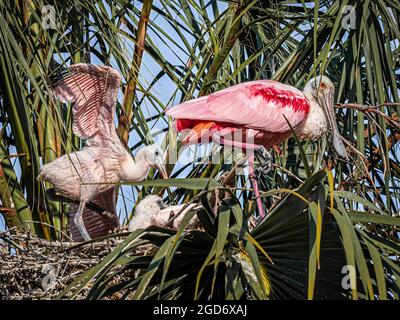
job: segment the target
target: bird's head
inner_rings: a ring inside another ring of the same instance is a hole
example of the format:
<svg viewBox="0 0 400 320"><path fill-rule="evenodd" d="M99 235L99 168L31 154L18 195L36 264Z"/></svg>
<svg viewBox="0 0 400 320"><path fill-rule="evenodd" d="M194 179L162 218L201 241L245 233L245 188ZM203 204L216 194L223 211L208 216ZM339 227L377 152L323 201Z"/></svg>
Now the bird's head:
<svg viewBox="0 0 400 320"><path fill-rule="evenodd" d="M334 96L335 88L332 82L328 77L324 76L317 76L309 81L304 88L304 93L306 97L310 100L314 100L323 110L328 121L329 126L332 132L333 146L339 156L343 158L347 159L348 157L347 153L337 126L335 115L334 106Z"/></svg>
<svg viewBox="0 0 400 320"><path fill-rule="evenodd" d="M154 144L152 145L147 146L141 150L144 156L147 163L152 167L154 167L158 169L161 175L164 179L168 179L168 175L164 164L164 151L158 146Z"/></svg>
<svg viewBox="0 0 400 320"><path fill-rule="evenodd" d="M161 210L166 208L167 206L162 200L159 196L153 195L148 195L141 200L136 206L134 213L134 217L131 220L128 227L129 231L133 231L139 228L146 228L152 224L152 218L160 212Z"/></svg>
<svg viewBox="0 0 400 320"><path fill-rule="evenodd" d="M158 195L148 195L141 200L136 207L135 211L137 215L141 214L144 212L150 212L151 214L152 215L167 207L167 206Z"/></svg>

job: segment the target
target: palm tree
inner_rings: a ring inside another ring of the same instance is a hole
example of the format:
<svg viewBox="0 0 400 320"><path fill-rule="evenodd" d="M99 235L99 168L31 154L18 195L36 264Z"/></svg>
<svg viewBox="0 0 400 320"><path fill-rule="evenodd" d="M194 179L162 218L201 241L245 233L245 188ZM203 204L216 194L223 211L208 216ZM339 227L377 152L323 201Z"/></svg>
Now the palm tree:
<svg viewBox="0 0 400 320"><path fill-rule="evenodd" d="M239 83L257 79L273 79L300 87L316 74L327 74L336 84L337 118L342 134L349 142L350 161L340 161L329 151L329 140L303 143L293 138L284 143L282 156L275 153L275 170L260 178L268 217L254 228L248 228L248 220L256 210L246 176L229 174L235 166L199 160L181 165L169 163L170 181L160 181L151 174L147 182L120 187L120 219L125 220L131 217L132 205L149 193L165 192L164 197L171 203L201 201L204 209L197 213L204 230L183 230L194 213L188 213L178 231L156 227L128 234L113 235L125 240L97 266L76 279L61 296L74 297L91 281L88 298L97 299L120 293L126 298L214 299L313 299L349 298L374 299L398 299L400 290L399 270L399 164L397 143L399 139L399 22L400 4L396 1L269 1L165 0L65 1L18 0L13 3L0 3L1 147L0 186L1 208L7 227L26 229L46 239L63 239L67 231L67 205L46 200L43 186L35 180L40 165L81 147L82 142L71 133L71 109L53 101L45 94L50 78L69 64L83 62L111 65L123 75L123 87L117 109L119 136L134 153L141 145L160 140L166 149L179 149L180 145L163 110L171 105ZM55 28L45 28L42 22L54 11ZM154 248L151 254L143 256L137 252L145 244ZM346 281L354 273L355 281ZM127 275L118 282L116 276Z"/></svg>

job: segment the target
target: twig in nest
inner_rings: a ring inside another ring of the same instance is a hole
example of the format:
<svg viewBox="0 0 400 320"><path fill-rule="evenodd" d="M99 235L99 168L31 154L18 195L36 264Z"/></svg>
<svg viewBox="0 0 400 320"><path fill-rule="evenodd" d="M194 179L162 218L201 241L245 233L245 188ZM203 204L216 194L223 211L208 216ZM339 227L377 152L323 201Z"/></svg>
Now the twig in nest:
<svg viewBox="0 0 400 320"><path fill-rule="evenodd" d="M27 251L27 250L21 247L15 242L10 238L8 236L1 234L0 233L0 238L3 239L3 240L11 245L16 249L23 253L26 253Z"/></svg>

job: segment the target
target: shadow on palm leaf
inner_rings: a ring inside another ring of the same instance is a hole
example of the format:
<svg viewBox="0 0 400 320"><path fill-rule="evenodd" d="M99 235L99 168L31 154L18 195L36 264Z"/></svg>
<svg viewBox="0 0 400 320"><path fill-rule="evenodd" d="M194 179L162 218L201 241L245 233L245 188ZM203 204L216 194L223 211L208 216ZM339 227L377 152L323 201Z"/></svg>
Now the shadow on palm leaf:
<svg viewBox="0 0 400 320"><path fill-rule="evenodd" d="M308 294L309 280L312 276L309 271L309 266L313 263L311 251L316 244L317 228L306 203L293 193L283 199L268 215L266 219L251 232L259 244L265 248L275 264L268 263L267 259L261 259L267 268L271 289L270 299L306 299ZM324 176L323 171L311 177L296 193L311 202L320 203L322 222L322 226L320 250L320 269L315 271L315 287L313 297L317 299L344 299L346 293L342 286L342 281L345 274L342 274L342 269L347 263L338 228L332 215L324 210L325 198L325 189L320 182Z"/></svg>

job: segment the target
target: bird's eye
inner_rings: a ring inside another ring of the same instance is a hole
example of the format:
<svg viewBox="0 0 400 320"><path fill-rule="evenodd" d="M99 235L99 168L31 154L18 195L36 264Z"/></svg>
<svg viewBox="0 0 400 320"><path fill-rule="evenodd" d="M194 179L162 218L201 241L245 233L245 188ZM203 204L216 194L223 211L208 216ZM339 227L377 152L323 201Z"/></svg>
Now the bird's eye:
<svg viewBox="0 0 400 320"><path fill-rule="evenodd" d="M323 82L321 82L320 85L320 89L323 90L326 88L326 84Z"/></svg>
<svg viewBox="0 0 400 320"><path fill-rule="evenodd" d="M157 152L156 150L155 155L158 156L159 154L158 150Z"/></svg>

